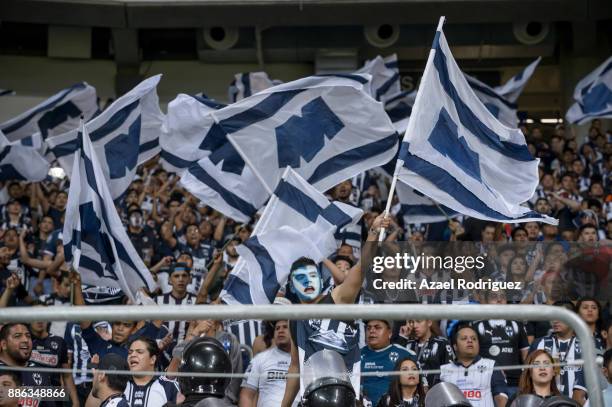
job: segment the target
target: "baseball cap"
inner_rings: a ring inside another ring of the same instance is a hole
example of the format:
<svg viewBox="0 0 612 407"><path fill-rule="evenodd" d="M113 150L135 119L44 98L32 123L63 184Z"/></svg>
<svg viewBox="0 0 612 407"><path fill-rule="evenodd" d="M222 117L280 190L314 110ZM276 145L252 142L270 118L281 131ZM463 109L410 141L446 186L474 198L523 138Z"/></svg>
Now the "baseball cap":
<svg viewBox="0 0 612 407"><path fill-rule="evenodd" d="M188 273L192 272L191 271L191 268L186 264L188 263L178 262L176 263L175 263L171 266L169 271L169 275L171 275L176 271L185 271Z"/></svg>
<svg viewBox="0 0 612 407"><path fill-rule="evenodd" d="M389 329L393 329L393 320L377 319L372 319L368 320L365 320L364 322L366 325L367 327L368 322L373 321L381 321L386 323L389 328Z"/></svg>

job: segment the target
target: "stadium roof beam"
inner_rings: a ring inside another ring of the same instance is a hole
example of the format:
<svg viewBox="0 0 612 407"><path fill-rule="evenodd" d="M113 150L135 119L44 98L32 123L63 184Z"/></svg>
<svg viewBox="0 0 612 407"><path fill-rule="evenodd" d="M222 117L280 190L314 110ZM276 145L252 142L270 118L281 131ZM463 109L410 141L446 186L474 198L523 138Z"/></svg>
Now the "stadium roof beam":
<svg viewBox="0 0 612 407"><path fill-rule="evenodd" d="M612 18L612 10L607 0L479 0L389 0L385 1L359 0L184 0L177 1L153 0L1 0L0 5L0 20L64 25L142 28L157 28L198 27L214 25L250 26L257 25L282 25L286 26L321 25L378 24L434 23L443 12L450 23L487 23L526 21L592 21ZM470 7L470 13L465 13L466 7Z"/></svg>

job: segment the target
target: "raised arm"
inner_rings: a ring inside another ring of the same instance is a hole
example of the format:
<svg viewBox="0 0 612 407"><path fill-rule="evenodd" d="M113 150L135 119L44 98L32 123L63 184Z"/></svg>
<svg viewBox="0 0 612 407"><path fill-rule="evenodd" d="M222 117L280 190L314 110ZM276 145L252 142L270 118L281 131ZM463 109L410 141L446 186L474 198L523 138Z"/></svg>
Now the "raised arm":
<svg viewBox="0 0 612 407"><path fill-rule="evenodd" d="M336 304L351 304L355 302L363 282L363 274L360 260L356 265L349 270L342 284L335 287L331 294ZM377 242L381 227L387 227L391 224L389 218L379 215L374 221L368 233L366 241L369 242Z"/></svg>

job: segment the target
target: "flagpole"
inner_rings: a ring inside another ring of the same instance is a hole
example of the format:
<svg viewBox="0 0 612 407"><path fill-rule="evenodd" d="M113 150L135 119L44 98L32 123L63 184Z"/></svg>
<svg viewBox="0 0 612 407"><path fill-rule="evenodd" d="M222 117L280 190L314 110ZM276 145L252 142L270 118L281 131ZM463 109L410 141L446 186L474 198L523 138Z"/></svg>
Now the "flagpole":
<svg viewBox="0 0 612 407"><path fill-rule="evenodd" d="M398 158L388 196L386 207L384 214L385 218L389 214L397 181L399 169L403 165L403 161ZM419 87L415 100L414 107L410 120L418 115L418 111L419 101L421 94ZM427 68L432 64L435 51L431 48L428 58L423 75L423 77L428 73ZM445 20L445 16L441 16L436 31L436 38L441 31ZM379 236L379 242L384 241L386 233L385 228L381 228ZM410 129L411 122L409 120L408 126L404 135L404 140Z"/></svg>

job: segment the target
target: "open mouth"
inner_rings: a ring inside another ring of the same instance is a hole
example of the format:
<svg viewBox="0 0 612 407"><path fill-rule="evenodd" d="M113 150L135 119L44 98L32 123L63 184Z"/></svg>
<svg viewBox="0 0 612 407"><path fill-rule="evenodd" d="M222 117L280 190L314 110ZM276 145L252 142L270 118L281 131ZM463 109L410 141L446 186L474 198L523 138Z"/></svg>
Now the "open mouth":
<svg viewBox="0 0 612 407"><path fill-rule="evenodd" d="M312 287L309 287L305 288L304 292L307 294L311 294L315 292L315 289Z"/></svg>
<svg viewBox="0 0 612 407"><path fill-rule="evenodd" d="M138 361L136 360L130 360L129 362L129 366L132 367L138 366Z"/></svg>

